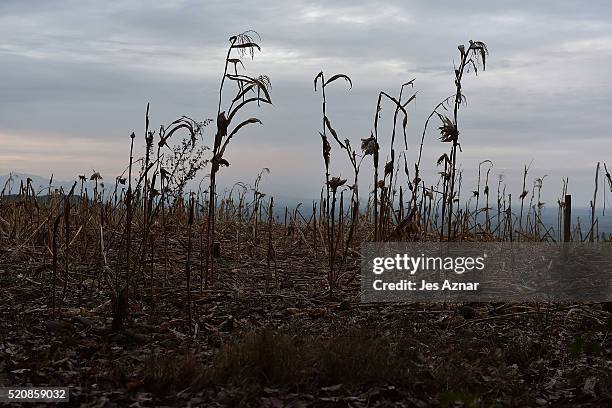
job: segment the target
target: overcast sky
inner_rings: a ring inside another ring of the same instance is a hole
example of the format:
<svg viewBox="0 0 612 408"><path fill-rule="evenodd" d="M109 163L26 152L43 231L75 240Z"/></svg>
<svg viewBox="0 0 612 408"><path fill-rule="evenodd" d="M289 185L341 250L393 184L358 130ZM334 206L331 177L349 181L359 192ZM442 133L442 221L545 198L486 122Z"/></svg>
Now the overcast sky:
<svg viewBox="0 0 612 408"><path fill-rule="evenodd" d="M457 46L472 39L487 42L490 52L486 71L466 78L463 89L469 103L459 111L462 151L459 156L467 191L475 189L478 163L485 159L493 160L492 183L502 173L514 197L520 195L522 166L533 161L528 180L529 191L533 178L546 176L543 193L549 205L557 201L563 177L570 177L570 192L577 196L578 205L588 205L597 161L612 163L612 75L612 4L608 1L535 1L495 3L490 1L369 1L247 1L145 0L105 1L67 0L0 0L0 174L17 171L69 180L94 169L111 181L127 165L130 132L143 135L145 105L150 102L153 129L182 115L203 119L216 116L217 91L229 36L252 28L260 33L262 51L244 63L251 75L267 74L271 78L273 104L253 111L265 125L245 129L230 146L227 158L232 165L220 174L220 183L227 186L238 180L252 181L263 166L272 170L261 186L268 193L301 197L317 196L323 179L320 139L320 94L313 91L313 77L322 69L328 76L339 72L351 75L354 87L350 90L340 81L328 93L328 115L342 138L350 138L355 145L370 134L378 91L397 93L402 82L415 78L416 102L409 107L409 159L414 161L426 117L439 101L453 92L453 62L457 60ZM439 142L435 125L426 137L424 157L427 183L435 183L435 159L450 146ZM350 176L344 154L332 150L333 174ZM386 105L381 120L387 125L392 119L392 108ZM388 140L389 127L382 126L381 139ZM364 167L363 176L370 178L370 167ZM212 140L212 127L207 130L207 141Z"/></svg>

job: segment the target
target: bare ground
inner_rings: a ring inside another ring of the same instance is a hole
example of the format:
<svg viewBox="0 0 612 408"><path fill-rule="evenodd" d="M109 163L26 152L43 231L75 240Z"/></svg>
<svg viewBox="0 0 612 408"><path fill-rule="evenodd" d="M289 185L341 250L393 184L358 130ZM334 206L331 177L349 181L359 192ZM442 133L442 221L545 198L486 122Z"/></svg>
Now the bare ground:
<svg viewBox="0 0 612 408"><path fill-rule="evenodd" d="M610 313L595 305L503 304L456 305L444 304L360 304L358 278L350 282L351 270L342 280L341 289L331 297L325 292L325 260L313 260L310 250L297 239L276 250L277 265L268 270L262 248L231 250L231 242L223 245L224 254L218 261L219 278L216 288L200 292L197 264L192 292L192 323L190 331L184 273L184 255L176 255L165 270L165 260L155 260L155 284L152 297L149 277L142 278L132 296L126 330L112 332L109 290L98 281L90 259L71 260L71 276L64 301L58 300L58 315L52 318L50 302L51 280L47 253L44 248L21 248L0 253L0 384L4 386L70 386L71 406L146 406L383 407L443 407L564 406L612 407L612 331ZM64 284L58 278L57 291L60 295ZM270 289L264 290L267 275Z"/></svg>

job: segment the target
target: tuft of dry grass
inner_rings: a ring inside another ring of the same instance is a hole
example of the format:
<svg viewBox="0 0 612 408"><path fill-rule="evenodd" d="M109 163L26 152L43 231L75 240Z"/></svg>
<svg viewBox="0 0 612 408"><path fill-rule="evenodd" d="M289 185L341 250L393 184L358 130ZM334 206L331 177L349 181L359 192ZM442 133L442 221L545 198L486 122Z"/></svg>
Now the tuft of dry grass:
<svg viewBox="0 0 612 408"><path fill-rule="evenodd" d="M161 395L167 394L181 390L191 386L199 379L202 374L202 363L193 356L175 355L154 355L148 357L144 362L142 372L142 381L146 389Z"/></svg>
<svg viewBox="0 0 612 408"><path fill-rule="evenodd" d="M212 382L241 382L254 380L264 383L289 386L301 383L316 384L322 386L340 384L349 385L407 379L408 371L414 361L414 356L398 343L393 343L384 338L376 336L363 330L354 329L331 339L315 336L299 336L277 331L263 330L250 333L239 340L223 348L215 358L206 376Z"/></svg>
<svg viewBox="0 0 612 408"><path fill-rule="evenodd" d="M192 356L160 356L148 358L144 366L142 377L146 388L164 392L192 387L201 388L208 385L273 386L293 388L300 384L306 388L343 384L347 386L369 383L409 382L416 357L407 342L397 339L390 341L357 328L333 338L297 335L286 332L269 329L262 329L245 334L241 337L224 345L206 366Z"/></svg>

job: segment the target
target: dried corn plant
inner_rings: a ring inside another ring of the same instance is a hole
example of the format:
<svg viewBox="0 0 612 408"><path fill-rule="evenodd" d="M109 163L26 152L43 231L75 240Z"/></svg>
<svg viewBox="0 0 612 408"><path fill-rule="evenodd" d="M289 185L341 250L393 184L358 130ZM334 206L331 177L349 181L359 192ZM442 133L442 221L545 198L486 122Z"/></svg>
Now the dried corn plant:
<svg viewBox="0 0 612 408"><path fill-rule="evenodd" d="M373 130L369 139L362 140L362 148L365 154L371 154L373 157L373 204L374 240L376 241L385 238L382 236L383 224L380 222L385 218L380 216L387 207L385 200L387 196L385 193L390 186L385 186L385 178L393 172L395 162L391 161L385 163L383 180L379 179L379 121L381 117L382 105L383 98L393 103L394 111L394 116L391 148L393 151L393 145L397 118L397 114L400 110L403 115L402 128L404 139L407 147L407 141L406 131L408 123L408 115L405 107L416 98L416 93L405 102L401 102L394 97L383 91L380 91L378 96L373 126ZM402 86L400 94L401 96L404 86L412 85L412 80ZM380 189L383 194L378 194Z"/></svg>
<svg viewBox="0 0 612 408"><path fill-rule="evenodd" d="M261 50L260 46L252 39L259 36L255 31L249 31L231 37L225 61L225 67L219 88L218 109L216 120L217 129L214 139L211 162L207 227L206 252L206 285L212 283L214 279L214 260L211 249L215 239L216 182L218 172L222 166L229 166L230 162L226 158L226 151L230 141L243 128L251 124L262 124L259 119L252 117L239 121L238 116L253 104L271 104L270 92L271 84L267 76L254 77L239 73L238 66L244 67L242 59L246 56L254 57L254 53ZM226 109L222 111L224 90L226 91L226 81L231 82L235 87L234 93ZM233 67L233 74L229 71Z"/></svg>
<svg viewBox="0 0 612 408"><path fill-rule="evenodd" d="M421 151L426 130L431 118L437 116L440 121L440 141L451 145L448 157L449 163L449 170L448 179L444 185L442 213L442 226L446 221L447 229L447 239L451 241L453 230L452 225L454 204L458 199L455 193L457 164L457 151L462 149L459 140L458 113L460 106L465 105L465 98L462 87L464 75L472 70L477 74L479 65L484 71L486 67L486 59L489 50L484 42L470 40L467 48L463 44L458 46L459 56L459 64L455 66L454 75L455 93L445 99L436 106L426 121L421 144ZM447 111L452 109L452 118L439 110ZM444 236L444 226L440 233L440 241ZM420 152L418 166L420 164L421 153Z"/></svg>
<svg viewBox="0 0 612 408"><path fill-rule="evenodd" d="M401 110L403 114L402 131L404 150L402 153L406 153L408 149L408 144L406 131L408 122L408 116L406 110L407 105L416 99L416 93L414 93L404 101L404 89L409 86L414 87L415 79L403 84L400 88L394 112L391 138L390 145L390 153L389 160L385 164L383 181L389 186L386 189L386 196L382 196L381 205L381 219L380 226L383 236L388 236L390 225L393 221L391 214L393 213L394 195L396 190L397 176L394 180L394 176L399 170L400 166L396 166L396 157L395 144L398 116ZM409 174L406 162L404 167L407 178ZM417 188L419 183L416 180ZM400 218L400 222L404 220ZM386 180L388 176L388 183Z"/></svg>
<svg viewBox="0 0 612 408"><path fill-rule="evenodd" d="M336 130L332 127L331 122L327 114L327 110L326 87L341 78L349 84L349 89L352 89L352 82L349 76L342 74L334 74L327 80L323 71L320 71L314 79L314 89L317 93L317 85L320 81L320 86L322 98L322 129L319 133L322 141L322 152L325 168L325 181L326 195L324 204L325 210L325 221L321 224L326 226L327 232L326 236L328 257L328 283L330 296L332 296L336 279L335 268L335 261L337 250L335 235L335 210L337 189L346 183L346 179L343 180L339 177L330 178L330 167L332 146L329 141L328 131L340 148L346 152L353 168L354 174L354 183L352 187L353 194L352 203L352 230L356 218L355 211L358 211L358 188L357 183L360 164L357 163L357 157L356 152L352 149L349 138L342 142L339 138Z"/></svg>

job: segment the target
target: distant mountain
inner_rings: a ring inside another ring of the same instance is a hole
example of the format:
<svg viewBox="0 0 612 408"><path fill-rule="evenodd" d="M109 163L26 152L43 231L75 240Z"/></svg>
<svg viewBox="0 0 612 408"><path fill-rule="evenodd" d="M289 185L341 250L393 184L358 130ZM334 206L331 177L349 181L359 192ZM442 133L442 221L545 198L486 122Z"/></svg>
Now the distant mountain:
<svg viewBox="0 0 612 408"><path fill-rule="evenodd" d="M46 194L50 183L50 178L45 178L35 175L23 173L12 173L4 175L0 175L0 191L4 190L4 194L16 194L19 190L22 181L25 186L28 178L32 179L31 184L36 192L42 194ZM51 184L51 190L63 188L65 191L69 191L74 182L57 180L54 178Z"/></svg>

